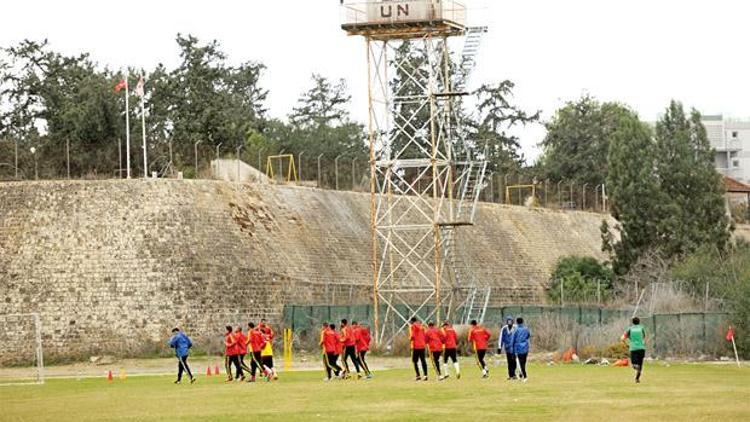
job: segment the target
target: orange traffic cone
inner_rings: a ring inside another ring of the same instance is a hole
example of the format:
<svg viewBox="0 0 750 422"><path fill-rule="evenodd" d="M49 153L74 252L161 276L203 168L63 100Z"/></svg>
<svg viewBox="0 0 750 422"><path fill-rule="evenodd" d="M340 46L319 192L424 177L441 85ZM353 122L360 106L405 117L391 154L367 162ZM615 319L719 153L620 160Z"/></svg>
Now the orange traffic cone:
<svg viewBox="0 0 750 422"><path fill-rule="evenodd" d="M206 372L206 376L209 377L212 375L210 366L208 366Z"/></svg>
<svg viewBox="0 0 750 422"><path fill-rule="evenodd" d="M215 365L214 370L214 375L220 375L219 365Z"/></svg>
<svg viewBox="0 0 750 422"><path fill-rule="evenodd" d="M109 371L108 372L107 378L109 382L112 382L113 380L113 375L111 370Z"/></svg>

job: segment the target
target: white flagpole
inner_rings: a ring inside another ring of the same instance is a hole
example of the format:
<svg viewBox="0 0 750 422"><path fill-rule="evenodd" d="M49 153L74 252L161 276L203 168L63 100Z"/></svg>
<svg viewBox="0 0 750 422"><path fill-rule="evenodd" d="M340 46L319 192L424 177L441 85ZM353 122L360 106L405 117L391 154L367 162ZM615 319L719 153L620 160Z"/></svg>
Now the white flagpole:
<svg viewBox="0 0 750 422"><path fill-rule="evenodd" d="M126 105L126 162L127 170L126 168L127 179L131 178L130 152L130 141L129 118L129 82L128 84L129 75L126 70L125 79L125 83L126 95L125 99Z"/></svg>
<svg viewBox="0 0 750 422"><path fill-rule="evenodd" d="M738 354L735 341L734 336L732 336L732 342L735 355L738 368L740 367L740 362L738 356Z"/></svg>
<svg viewBox="0 0 750 422"><path fill-rule="evenodd" d="M148 179L148 170L147 147L146 139L145 118L145 86L142 85L141 84L140 90L142 113L142 128L143 146L144 168L144 177ZM139 85L142 80L145 85L145 81L141 74L141 80L139 80Z"/></svg>

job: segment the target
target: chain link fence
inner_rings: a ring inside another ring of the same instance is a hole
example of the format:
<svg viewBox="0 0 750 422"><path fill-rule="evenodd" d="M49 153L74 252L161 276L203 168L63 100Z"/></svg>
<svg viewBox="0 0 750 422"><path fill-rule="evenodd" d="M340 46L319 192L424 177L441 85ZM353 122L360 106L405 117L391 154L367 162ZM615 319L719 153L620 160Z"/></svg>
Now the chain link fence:
<svg viewBox="0 0 750 422"><path fill-rule="evenodd" d="M573 347L585 356L608 355L607 349L617 349L620 337L631 322L632 310L582 306L545 306L510 305L488 308L483 323L493 331L493 339L497 339L497 334L506 317L523 317L533 334L532 342L536 351L557 352ZM641 315L642 324L646 327L649 338L649 355L659 357L717 357L730 354L730 347L724 338L729 318L727 313L688 313ZM316 341L319 329L324 322L337 324L344 318L373 326L373 307L369 305L336 306L320 305L312 306L288 305L284 307L283 322L285 327L293 329L299 341ZM433 313L434 307L423 307L417 316L424 320ZM403 315L410 315L407 306L401 306L396 310ZM384 306L379 313L382 323L386 310ZM441 314L446 315L447 308Z"/></svg>

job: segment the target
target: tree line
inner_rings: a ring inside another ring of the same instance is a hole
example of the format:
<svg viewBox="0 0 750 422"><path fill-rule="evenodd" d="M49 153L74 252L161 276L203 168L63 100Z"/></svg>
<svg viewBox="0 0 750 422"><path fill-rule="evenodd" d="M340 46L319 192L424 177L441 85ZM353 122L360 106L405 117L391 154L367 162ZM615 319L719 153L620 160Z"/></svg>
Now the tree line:
<svg viewBox="0 0 750 422"><path fill-rule="evenodd" d="M346 82L312 74L309 89L301 93L297 103L287 116L270 116L267 107L268 89L263 85L268 72L263 63L251 60L232 66L218 41L203 42L194 36L178 34L179 64L172 70L161 64L152 69L115 70L100 65L88 54L66 55L54 50L46 40L41 42L26 40L16 45L0 49L0 164L0 177L7 179L14 175L13 149L18 145L22 178L32 178L30 147L37 149L39 177L54 178L66 175L68 149L72 177L111 177L123 167L125 150L124 95L112 89L129 73L131 88L141 74L145 79L145 127L148 139L149 171L177 170L192 178L215 156L233 156L239 146L244 160L253 165L264 167L256 158L280 153L304 155L303 168L310 179L317 176L316 157L323 156L327 163L320 177L330 185L333 178L332 160L337 156L360 160L363 178L368 157L365 127L350 116L351 99ZM493 168L518 169L524 166L518 138L507 133L511 126L537 121L538 114L527 114L511 104L513 83L505 81L483 86L473 94L479 104L477 113L461 115L464 122L489 148ZM133 174L143 174L140 107L134 96L131 103L131 165ZM421 52L405 43L394 60L409 59L417 66ZM342 180L357 180L350 166L341 165ZM396 74L392 83L406 82L406 75ZM398 112L405 116L415 111L404 105ZM198 169L195 164L196 142L200 152Z"/></svg>

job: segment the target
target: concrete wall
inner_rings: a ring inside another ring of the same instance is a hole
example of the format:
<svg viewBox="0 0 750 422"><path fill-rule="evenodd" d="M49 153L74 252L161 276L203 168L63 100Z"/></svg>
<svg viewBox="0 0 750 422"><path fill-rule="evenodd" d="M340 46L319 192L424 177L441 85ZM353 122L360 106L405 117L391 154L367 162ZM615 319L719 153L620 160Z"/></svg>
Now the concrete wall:
<svg viewBox="0 0 750 422"><path fill-rule="evenodd" d="M256 184L237 186L226 181L162 180L63 181L0 184L0 313L40 312L43 317L45 352L52 357L81 357L98 353L143 354L162 348L172 326L186 327L196 338L216 342L223 326L261 317L280 320L284 303L308 304L369 303L370 265L369 194ZM531 302L540 299L552 266L560 256L575 254L601 257L599 230L601 215L486 204L478 210L478 225L467 229L471 238L467 254L480 279L495 286L494 303Z"/></svg>

